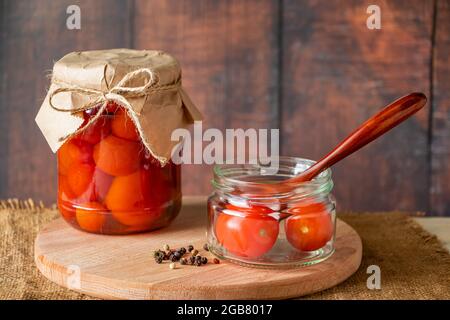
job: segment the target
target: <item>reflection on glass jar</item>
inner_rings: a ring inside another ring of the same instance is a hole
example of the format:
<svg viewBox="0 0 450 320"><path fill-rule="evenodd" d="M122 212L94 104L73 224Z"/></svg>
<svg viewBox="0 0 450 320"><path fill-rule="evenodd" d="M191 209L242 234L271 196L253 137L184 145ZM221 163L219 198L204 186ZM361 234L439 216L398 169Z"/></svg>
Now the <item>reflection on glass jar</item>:
<svg viewBox="0 0 450 320"><path fill-rule="evenodd" d="M298 158L280 157L278 173L271 175L263 174L265 166L256 165L219 165L214 168L213 186L215 190L208 200L208 242L211 252L222 258L246 265L262 267L288 267L314 264L328 258L334 251L335 223L336 219L334 199L330 193L333 187L330 170L325 171L312 181L304 183L280 192L261 191L252 182L274 183L290 178L312 165L314 161Z"/></svg>
<svg viewBox="0 0 450 320"><path fill-rule="evenodd" d="M181 187L180 166L169 162L163 167L150 154L142 143L134 124L123 108L111 103L104 113L91 125L64 143L58 151L58 207L64 219L76 228L93 233L110 234L123 234L147 231L166 226L175 218L181 208ZM97 110L84 111L84 126Z"/></svg>

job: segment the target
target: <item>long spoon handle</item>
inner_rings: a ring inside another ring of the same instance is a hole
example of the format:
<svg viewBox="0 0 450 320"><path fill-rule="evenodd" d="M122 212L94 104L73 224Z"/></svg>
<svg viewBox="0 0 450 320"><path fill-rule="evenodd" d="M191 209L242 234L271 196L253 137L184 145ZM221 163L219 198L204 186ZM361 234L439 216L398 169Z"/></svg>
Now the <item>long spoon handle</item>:
<svg viewBox="0 0 450 320"><path fill-rule="evenodd" d="M404 121L419 110L426 104L427 98L423 93L412 93L402 97L386 106L386 107L366 121L339 144L329 153L309 168L295 177L289 179L283 182L290 184L309 181L322 172L334 164L358 150L380 136L399 124Z"/></svg>

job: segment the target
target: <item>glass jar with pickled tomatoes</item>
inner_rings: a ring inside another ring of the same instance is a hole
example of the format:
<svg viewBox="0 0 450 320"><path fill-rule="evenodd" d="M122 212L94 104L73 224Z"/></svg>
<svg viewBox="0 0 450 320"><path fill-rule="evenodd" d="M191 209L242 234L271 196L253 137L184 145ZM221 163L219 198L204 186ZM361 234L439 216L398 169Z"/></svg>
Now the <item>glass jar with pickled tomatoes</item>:
<svg viewBox="0 0 450 320"><path fill-rule="evenodd" d="M270 190L258 188L256 183L277 183L294 176L314 164L311 160L289 157L279 157L279 170L274 174L268 174L267 167L260 165L217 165L214 169L214 193L208 198L208 244L212 253L222 258L241 264L259 267L288 267L310 265L322 261L331 256L334 251L335 227L336 215L334 198L330 193L333 187L330 169L326 170L313 180L293 187L286 187L282 190L271 188Z"/></svg>
<svg viewBox="0 0 450 320"><path fill-rule="evenodd" d="M75 227L87 232L103 234L124 234L148 231L166 226L175 218L181 208L180 166L169 161L164 167L150 154L143 144L135 126L125 109L114 103L110 103L94 123L66 141L57 152L58 160L58 207L65 220ZM84 121L82 128L100 109L94 108L83 112Z"/></svg>

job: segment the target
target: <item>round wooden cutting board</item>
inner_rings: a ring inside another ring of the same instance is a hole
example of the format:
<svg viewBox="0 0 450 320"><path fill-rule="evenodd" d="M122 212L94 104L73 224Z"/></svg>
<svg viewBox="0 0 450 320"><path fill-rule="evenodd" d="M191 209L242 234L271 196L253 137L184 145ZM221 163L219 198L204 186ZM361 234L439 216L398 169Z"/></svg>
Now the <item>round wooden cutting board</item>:
<svg viewBox="0 0 450 320"><path fill-rule="evenodd" d="M191 244L200 249L205 242L206 208L206 198L184 198L183 208L179 216L170 227L149 233L124 236L107 236L85 233L72 228L61 219L54 220L41 230L35 241L35 261L38 268L45 277L62 286L93 296L103 298L136 299L276 299L297 297L329 288L345 280L357 270L361 262L362 248L360 237L350 226L339 220L337 224L336 251L330 258L318 264L306 267L279 270L250 268L223 261L219 264L209 263L199 267L177 264L177 268L173 270L169 268L169 263L156 264L151 253L166 244L174 248ZM211 254L207 253L208 257L212 258Z"/></svg>

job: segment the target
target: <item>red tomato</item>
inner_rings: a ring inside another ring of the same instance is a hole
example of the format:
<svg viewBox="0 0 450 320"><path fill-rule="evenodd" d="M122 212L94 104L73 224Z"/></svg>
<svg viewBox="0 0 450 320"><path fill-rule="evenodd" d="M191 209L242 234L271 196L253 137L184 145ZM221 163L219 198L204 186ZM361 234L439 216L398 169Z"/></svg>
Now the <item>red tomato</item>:
<svg viewBox="0 0 450 320"><path fill-rule="evenodd" d="M139 170L129 175L116 177L113 181L105 198L105 203L110 210L125 210L130 211L145 208L145 200L146 190L149 186L150 181L148 179L147 183L142 183L147 179L145 170Z"/></svg>
<svg viewBox="0 0 450 320"><path fill-rule="evenodd" d="M143 210L139 211L133 211L129 212L125 211L113 211L113 217L118 221L124 225L137 228L137 230L144 230L150 228L160 216L160 212L155 211L151 212Z"/></svg>
<svg viewBox="0 0 450 320"><path fill-rule="evenodd" d="M66 176L60 175L59 178L59 182L58 191L62 200L67 201L71 201L79 204L83 202L88 202L103 201L113 181L114 177L105 173L101 170L93 165L85 164L77 164L72 167L70 174Z"/></svg>
<svg viewBox="0 0 450 320"><path fill-rule="evenodd" d="M330 214L324 205L319 203L311 203L311 204L296 206L298 207L291 208L290 212L295 214L284 221L287 239L292 246L302 251L313 251L321 248L332 238L334 227Z"/></svg>
<svg viewBox="0 0 450 320"><path fill-rule="evenodd" d="M119 109L115 114L111 123L112 131L115 136L129 140L140 141L140 137L135 126L133 122L124 109Z"/></svg>
<svg viewBox="0 0 450 320"><path fill-rule="evenodd" d="M215 232L217 239L222 246L232 253L239 256L251 258L256 258L263 255L271 249L275 243L277 239L279 231L279 222L274 218L266 215L250 214L243 216L237 216L224 213L219 213L215 225ZM230 210L234 210L233 205Z"/></svg>
<svg viewBox="0 0 450 320"><path fill-rule="evenodd" d="M85 142L78 139L70 139L63 144L58 151L57 155L58 157L58 170L60 174L65 175L69 173L73 165L81 163L93 163L92 152L93 150L91 145Z"/></svg>
<svg viewBox="0 0 450 320"><path fill-rule="evenodd" d="M76 217L78 224L80 228L88 232L101 233L104 224L106 219L105 214L107 214L107 210L104 206L99 203L95 202L89 202L81 205L81 208L76 208Z"/></svg>
<svg viewBox="0 0 450 320"><path fill-rule="evenodd" d="M152 181L148 170L143 169L126 176L120 176L115 178L107 194L104 202L111 211L114 218L121 223L128 226L137 226L148 227L154 220L160 216L163 208L152 202L152 197L156 197L158 192L152 192L152 188L157 185L157 181Z"/></svg>
<svg viewBox="0 0 450 320"><path fill-rule="evenodd" d="M68 184L75 197L79 197L89 191L95 169L94 165L90 164L83 163L79 163L73 165L70 169L70 173L66 176ZM90 198L91 196L85 195Z"/></svg>
<svg viewBox="0 0 450 320"><path fill-rule="evenodd" d="M144 148L143 145L137 142L127 140L111 135L100 141L94 148L93 155L96 165L103 171L114 176L125 176L134 172L139 168L141 152Z"/></svg>

